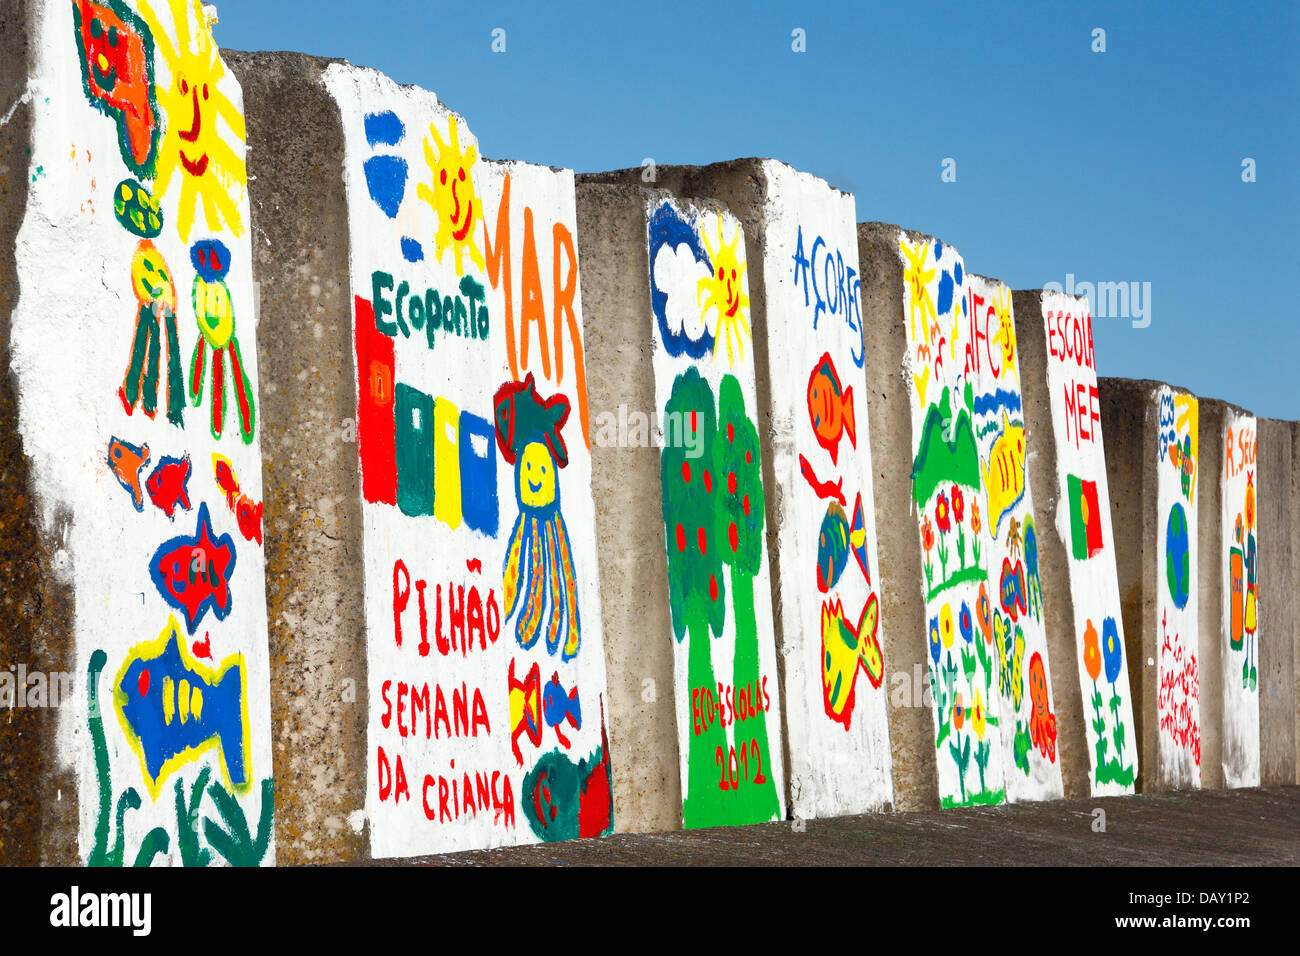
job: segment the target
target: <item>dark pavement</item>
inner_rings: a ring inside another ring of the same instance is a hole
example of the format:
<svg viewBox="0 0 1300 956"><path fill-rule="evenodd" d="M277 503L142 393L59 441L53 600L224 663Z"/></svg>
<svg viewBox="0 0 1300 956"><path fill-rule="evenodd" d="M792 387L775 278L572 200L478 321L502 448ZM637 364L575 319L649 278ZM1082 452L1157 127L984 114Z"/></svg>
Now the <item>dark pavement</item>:
<svg viewBox="0 0 1300 956"><path fill-rule="evenodd" d="M396 861L395 865L492 866L805 866L810 865L947 866L1049 865L1056 866L1294 866L1300 863L1300 787L1272 787L1260 789L1201 791L910 813L890 813L807 821L800 833L791 822L667 833L619 834L603 839L469 852ZM1104 832L1097 832L1103 819L1093 811L1104 810Z"/></svg>

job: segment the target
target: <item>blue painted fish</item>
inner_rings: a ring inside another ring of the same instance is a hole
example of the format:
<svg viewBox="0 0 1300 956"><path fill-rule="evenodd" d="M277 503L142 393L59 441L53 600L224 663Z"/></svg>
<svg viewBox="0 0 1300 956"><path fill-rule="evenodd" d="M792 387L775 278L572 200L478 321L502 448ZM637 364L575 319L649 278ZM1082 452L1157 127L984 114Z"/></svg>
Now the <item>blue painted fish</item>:
<svg viewBox="0 0 1300 956"><path fill-rule="evenodd" d="M194 660L186 649L175 615L169 615L166 627L157 638L134 647L128 655L114 684L114 701L125 736L140 758L144 779L152 797L156 800L167 777L212 748L218 751L221 768L230 787L239 792L250 783L249 748L245 661L241 652L228 656L216 670Z"/></svg>
<svg viewBox="0 0 1300 956"><path fill-rule="evenodd" d="M831 501L821 525L818 541L817 570L817 584L820 592L826 593L837 584L846 566L849 549L850 527L844 510L837 502Z"/></svg>
<svg viewBox="0 0 1300 956"><path fill-rule="evenodd" d="M567 749L569 742L560 730L561 726L566 720L575 729L581 729L581 711L578 690L574 687L566 693L560 682L557 671L543 689L543 712L546 723L555 728L557 736Z"/></svg>

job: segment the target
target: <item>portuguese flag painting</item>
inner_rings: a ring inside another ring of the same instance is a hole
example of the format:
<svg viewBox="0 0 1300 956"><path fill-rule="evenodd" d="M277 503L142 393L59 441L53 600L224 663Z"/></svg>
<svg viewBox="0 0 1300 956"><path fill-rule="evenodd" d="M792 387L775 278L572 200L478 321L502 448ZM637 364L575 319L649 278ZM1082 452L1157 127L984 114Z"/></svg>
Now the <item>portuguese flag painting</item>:
<svg viewBox="0 0 1300 956"><path fill-rule="evenodd" d="M1101 514L1099 506L1096 482L1082 479L1070 473L1068 477L1068 490L1070 505L1073 557L1078 560L1085 560L1094 556L1102 550Z"/></svg>

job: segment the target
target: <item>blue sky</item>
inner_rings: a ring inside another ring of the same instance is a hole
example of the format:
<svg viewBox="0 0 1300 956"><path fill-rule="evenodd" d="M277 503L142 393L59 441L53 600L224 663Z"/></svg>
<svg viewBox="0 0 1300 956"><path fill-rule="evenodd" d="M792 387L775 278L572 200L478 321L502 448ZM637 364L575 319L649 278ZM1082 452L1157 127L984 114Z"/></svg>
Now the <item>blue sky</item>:
<svg viewBox="0 0 1300 956"><path fill-rule="evenodd" d="M884 220L936 235L957 247L970 269L1024 288L1074 281L1150 283L1150 326L1135 329L1130 318L1096 318L1094 330L1099 374L1166 380L1272 417L1300 418L1292 296L1300 283L1300 249L1296 237L1300 143L1299 4L1265 2L1236 10L1174 2L825 5L762 3L732 9L705 4L519 3L453 5L376 0L285 5L257 0L219 0L218 41L238 49L294 50L344 58L430 89L467 119L485 154L592 171L656 162L702 164L742 156L772 156L855 193L859 220ZM491 52L492 31L505 29L506 52ZM806 53L791 51L793 29L805 30ZM940 181L945 158L955 159L956 182ZM1105 29L1106 52L1092 52L1094 28ZM1255 160L1256 182L1242 182L1242 161Z"/></svg>

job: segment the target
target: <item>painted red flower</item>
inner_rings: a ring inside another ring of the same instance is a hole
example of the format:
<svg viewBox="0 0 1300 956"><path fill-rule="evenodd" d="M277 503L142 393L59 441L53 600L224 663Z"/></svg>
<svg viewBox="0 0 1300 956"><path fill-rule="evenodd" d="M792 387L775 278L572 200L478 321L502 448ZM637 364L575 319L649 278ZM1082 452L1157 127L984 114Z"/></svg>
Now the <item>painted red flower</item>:
<svg viewBox="0 0 1300 956"><path fill-rule="evenodd" d="M940 494L936 502L935 513L936 522L940 533L945 534L949 531L951 527L948 498L945 494Z"/></svg>
<svg viewBox="0 0 1300 956"><path fill-rule="evenodd" d="M951 489L951 496L952 508L955 520L959 524L963 521L964 511L964 496L959 486L953 485Z"/></svg>

